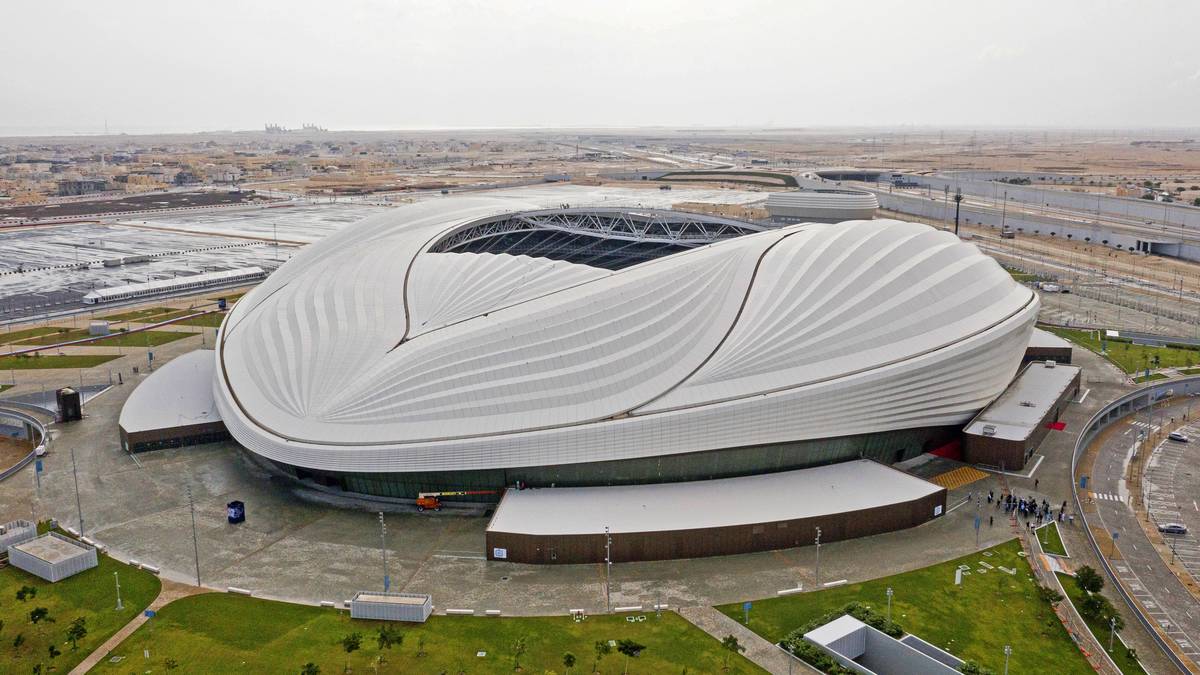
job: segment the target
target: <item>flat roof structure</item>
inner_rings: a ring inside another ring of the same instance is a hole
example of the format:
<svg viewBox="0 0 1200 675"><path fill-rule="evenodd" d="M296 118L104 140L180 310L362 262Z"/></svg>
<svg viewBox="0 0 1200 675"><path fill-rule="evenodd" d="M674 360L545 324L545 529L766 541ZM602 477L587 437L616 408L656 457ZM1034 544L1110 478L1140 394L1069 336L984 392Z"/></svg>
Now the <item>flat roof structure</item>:
<svg viewBox="0 0 1200 675"><path fill-rule="evenodd" d="M1060 399L1078 380L1081 369L1076 366L1057 364L1051 366L1045 363L1032 363L1022 371L1006 391L971 421L964 430L966 434L993 437L1008 440L1025 440L1041 425L1046 414L1058 403Z"/></svg>
<svg viewBox="0 0 1200 675"><path fill-rule="evenodd" d="M26 553L46 563L58 563L86 551L86 547L64 538L43 536L12 547Z"/></svg>
<svg viewBox="0 0 1200 675"><path fill-rule="evenodd" d="M844 615L804 634L805 640L825 650L843 666L865 675L884 673L888 675L929 675L958 673L963 661L952 655L914 636L907 636L900 641L849 615Z"/></svg>
<svg viewBox="0 0 1200 675"><path fill-rule="evenodd" d="M433 611L431 596L426 594L382 592L358 592L350 601L351 618L415 622L425 622Z"/></svg>
<svg viewBox="0 0 1200 675"><path fill-rule="evenodd" d="M522 562L579 563L603 559L606 531L613 537L614 560L625 561L698 557L783 548L811 543L813 527L821 526L825 542L914 526L943 514L946 489L876 462L864 459L806 469L740 477L688 482L618 486L507 490L487 528L489 559Z"/></svg>
<svg viewBox="0 0 1200 675"><path fill-rule="evenodd" d="M1072 349L1072 344L1068 341L1048 331L1034 327L1029 343L1029 346L1033 348L1047 348Z"/></svg>
<svg viewBox="0 0 1200 675"><path fill-rule="evenodd" d="M10 562L13 566L51 582L55 582L74 575L98 565L97 553L94 547L53 532L49 532L37 538L7 548Z"/></svg>
<svg viewBox="0 0 1200 675"><path fill-rule="evenodd" d="M807 518L873 508L918 499L940 491L941 487L871 460L857 460L820 467L752 476L676 483L597 487L508 490L488 526L488 530L532 534L603 534L607 526L612 534L724 527Z"/></svg>

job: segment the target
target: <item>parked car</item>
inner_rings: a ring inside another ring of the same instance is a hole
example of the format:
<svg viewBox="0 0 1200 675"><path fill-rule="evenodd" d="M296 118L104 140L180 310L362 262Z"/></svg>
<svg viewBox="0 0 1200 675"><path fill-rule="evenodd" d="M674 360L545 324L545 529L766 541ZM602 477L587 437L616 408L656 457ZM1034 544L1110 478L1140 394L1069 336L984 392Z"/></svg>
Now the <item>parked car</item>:
<svg viewBox="0 0 1200 675"><path fill-rule="evenodd" d="M1181 432L1176 431L1170 433L1168 437L1170 440L1185 443L1189 442L1189 437L1185 434Z"/></svg>
<svg viewBox="0 0 1200 675"><path fill-rule="evenodd" d="M1158 526L1158 530L1163 534L1180 535L1184 535L1188 533L1188 529L1185 525L1178 523L1163 523Z"/></svg>

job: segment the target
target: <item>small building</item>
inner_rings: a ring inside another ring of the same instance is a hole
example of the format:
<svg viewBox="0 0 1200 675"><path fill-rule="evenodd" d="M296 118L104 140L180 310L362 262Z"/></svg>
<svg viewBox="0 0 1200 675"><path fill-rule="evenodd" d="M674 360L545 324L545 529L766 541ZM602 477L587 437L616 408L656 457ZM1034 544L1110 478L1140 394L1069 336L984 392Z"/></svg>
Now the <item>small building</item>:
<svg viewBox="0 0 1200 675"><path fill-rule="evenodd" d="M964 429L963 459L968 462L1008 470L1020 470L1042 442L1069 402L1078 392L1081 379L1081 369L1075 366L1058 364L1053 361L1029 363L1001 395L968 423Z"/></svg>
<svg viewBox="0 0 1200 675"><path fill-rule="evenodd" d="M805 640L825 651L843 666L863 675L957 675L964 661L912 635L907 635L898 640L849 615L844 615L803 635Z"/></svg>
<svg viewBox="0 0 1200 675"><path fill-rule="evenodd" d="M874 218L879 205L877 196L869 192L849 189L824 187L808 187L807 185L796 191L771 193L768 197L765 206L773 222L784 224L808 222L836 223L852 220L868 220Z"/></svg>
<svg viewBox="0 0 1200 675"><path fill-rule="evenodd" d="M1054 334L1035 327L1023 358L1023 363L1052 360L1059 364L1070 364L1072 360L1072 346L1070 342Z"/></svg>
<svg viewBox="0 0 1200 675"><path fill-rule="evenodd" d="M215 402L211 384L215 374L215 356L212 350L197 350L179 356L158 369L138 385L124 404L118 420L122 448L127 452L138 452L216 442L228 439L229 435Z"/></svg>
<svg viewBox="0 0 1200 675"><path fill-rule="evenodd" d="M413 622L425 622L432 613L431 595L424 594L377 592L357 592L350 602L350 618Z"/></svg>
<svg viewBox="0 0 1200 675"><path fill-rule="evenodd" d="M96 548L54 532L49 532L41 536L7 548L10 564L29 573L51 582L56 582L97 566L98 562Z"/></svg>
<svg viewBox="0 0 1200 675"><path fill-rule="evenodd" d="M507 490L485 532L488 560L540 564L577 564L603 562L608 552L616 562L680 559L765 551L813 544L817 526L821 529L821 541L830 542L910 528L944 514L947 489L875 461L862 459L806 469L721 479L658 484Z"/></svg>
<svg viewBox="0 0 1200 675"><path fill-rule="evenodd" d="M20 544L30 540L37 536L37 529L35 524L31 522L23 520L17 520L0 525L0 551L6 551L9 546Z"/></svg>
<svg viewBox="0 0 1200 675"><path fill-rule="evenodd" d="M57 181L57 192L58 196L76 196L102 192L108 189L108 184L106 180L102 179L65 179Z"/></svg>
<svg viewBox="0 0 1200 675"><path fill-rule="evenodd" d="M109 335L111 331L110 330L109 322L104 320L92 320L89 325L89 336L102 336Z"/></svg>

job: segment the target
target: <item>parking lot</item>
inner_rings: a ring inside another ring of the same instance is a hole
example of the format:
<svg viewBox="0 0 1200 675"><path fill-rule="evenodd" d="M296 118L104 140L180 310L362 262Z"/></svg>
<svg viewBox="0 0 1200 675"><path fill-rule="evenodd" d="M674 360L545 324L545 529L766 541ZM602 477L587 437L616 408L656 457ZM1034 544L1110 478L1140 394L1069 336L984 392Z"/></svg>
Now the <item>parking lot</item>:
<svg viewBox="0 0 1200 675"><path fill-rule="evenodd" d="M1178 523L1187 527L1189 533L1181 535L1164 534L1163 539L1168 542L1176 558L1181 561L1194 579L1200 580L1200 538L1196 537L1200 529L1200 471L1197 464L1200 454L1195 440L1200 431L1200 423L1187 425L1182 431L1192 440L1188 443L1165 439L1155 448L1146 468L1143 484L1147 507L1151 520L1159 526L1169 523Z"/></svg>

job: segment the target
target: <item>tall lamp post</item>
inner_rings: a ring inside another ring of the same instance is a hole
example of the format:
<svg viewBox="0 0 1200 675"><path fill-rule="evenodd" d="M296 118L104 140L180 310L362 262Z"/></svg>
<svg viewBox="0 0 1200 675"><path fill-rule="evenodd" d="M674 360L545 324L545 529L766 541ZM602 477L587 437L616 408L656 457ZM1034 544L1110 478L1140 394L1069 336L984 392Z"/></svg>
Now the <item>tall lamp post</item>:
<svg viewBox="0 0 1200 675"><path fill-rule="evenodd" d="M121 611L124 609L120 594L120 589L118 572L114 571L113 573L116 587L116 595L117 597L115 611ZM1110 649L1111 652L1111 646Z"/></svg>
<svg viewBox="0 0 1200 675"><path fill-rule="evenodd" d="M887 618L890 623L891 620L891 613L892 599L894 592L892 587L887 587L886 591L887 601Z"/></svg>
<svg viewBox="0 0 1200 675"><path fill-rule="evenodd" d="M1011 656L1012 650L1011 645L1004 645L1005 662L1004 671L1004 675L1008 675L1009 657Z"/></svg>
<svg viewBox="0 0 1200 675"><path fill-rule="evenodd" d="M959 224L960 208L963 197L960 187L955 191L954 200L956 204L955 217L955 232L956 238L959 234Z"/></svg>
<svg viewBox="0 0 1200 675"><path fill-rule="evenodd" d="M610 614L612 612L610 586L611 578L611 567L612 563L611 554L611 543L610 528L606 524L605 529L605 535L606 541L605 548L606 552L605 559L605 570L606 574L605 579L606 609Z"/></svg>
<svg viewBox="0 0 1200 675"><path fill-rule="evenodd" d="M821 544L820 540L821 536L821 527L815 527L816 535L815 539L816 553L815 577L816 581L815 585L819 587L820 583L819 579L820 567L820 548Z"/></svg>
<svg viewBox="0 0 1200 675"><path fill-rule="evenodd" d="M72 467L74 482L74 488L77 505L77 510L78 516L80 537L84 536L84 523L78 486L78 478L75 451L75 447L71 446L71 453Z"/></svg>
<svg viewBox="0 0 1200 675"><path fill-rule="evenodd" d="M384 591L387 592L390 587L390 579L389 574L386 541L386 526L383 512L378 512L378 519L380 527L381 548L383 568L383 583Z"/></svg>

